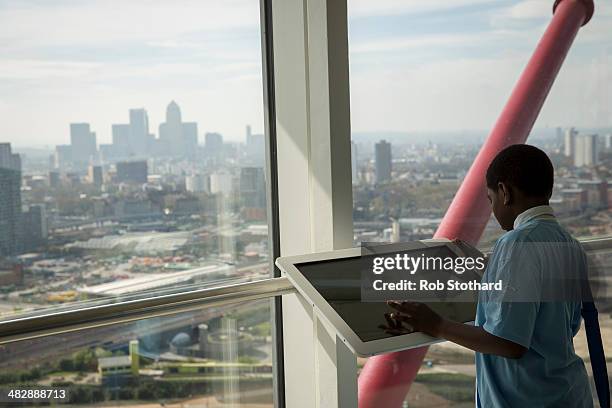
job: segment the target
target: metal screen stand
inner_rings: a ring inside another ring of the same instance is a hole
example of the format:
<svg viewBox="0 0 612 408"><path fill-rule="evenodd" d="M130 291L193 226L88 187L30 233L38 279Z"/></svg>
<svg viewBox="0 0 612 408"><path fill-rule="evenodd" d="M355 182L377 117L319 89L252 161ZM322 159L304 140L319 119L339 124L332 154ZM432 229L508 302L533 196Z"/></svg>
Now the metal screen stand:
<svg viewBox="0 0 612 408"><path fill-rule="evenodd" d="M357 383L357 359L354 353L327 323L320 319L315 309L314 316L315 364L317 395L317 408L357 408L358 404Z"/></svg>

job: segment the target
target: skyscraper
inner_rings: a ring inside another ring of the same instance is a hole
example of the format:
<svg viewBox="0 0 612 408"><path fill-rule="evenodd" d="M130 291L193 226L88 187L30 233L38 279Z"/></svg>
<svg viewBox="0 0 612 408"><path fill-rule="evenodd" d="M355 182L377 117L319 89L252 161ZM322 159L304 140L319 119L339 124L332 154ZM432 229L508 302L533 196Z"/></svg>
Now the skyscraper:
<svg viewBox="0 0 612 408"><path fill-rule="evenodd" d="M242 167L240 173L240 184L239 188L241 201L242 206L248 208L266 208L266 199L265 176L264 169L260 167Z"/></svg>
<svg viewBox="0 0 612 408"><path fill-rule="evenodd" d="M54 157L54 167L57 169L64 169L71 166L72 160L72 147L69 145L57 145L55 150Z"/></svg>
<svg viewBox="0 0 612 408"><path fill-rule="evenodd" d="M96 134L90 130L90 125L87 123L71 123L70 128L71 152L73 164L77 167L85 167L96 157L97 151L97 147Z"/></svg>
<svg viewBox="0 0 612 408"><path fill-rule="evenodd" d="M209 156L216 156L221 154L223 150L223 136L219 133L205 133L205 150Z"/></svg>
<svg viewBox="0 0 612 408"><path fill-rule="evenodd" d="M117 163L116 167L117 171L117 181L121 182L143 184L147 182L148 174L148 169L147 162L143 160L144 161L139 161L121 162Z"/></svg>
<svg viewBox="0 0 612 408"><path fill-rule="evenodd" d="M186 191L193 193L200 193L209 191L209 179L208 175L196 173L186 176L185 181L185 185Z"/></svg>
<svg viewBox="0 0 612 408"><path fill-rule="evenodd" d="M112 143L113 149L112 153L114 153L112 156L119 158L127 158L130 154L130 138L131 128L129 124L112 124Z"/></svg>
<svg viewBox="0 0 612 408"><path fill-rule="evenodd" d="M15 255L20 252L22 239L21 229L21 161L19 155L12 153L11 145L7 143L1 143L0 148L0 256L6 256Z"/></svg>
<svg viewBox="0 0 612 408"><path fill-rule="evenodd" d="M259 167L265 165L265 138L264 134L256 134L252 133L251 125L247 125L246 130L246 148L245 152L247 161L251 164Z"/></svg>
<svg viewBox="0 0 612 408"><path fill-rule="evenodd" d="M147 113L145 109L129 109L129 116L130 120L129 127L130 125L129 144L130 154L139 157L144 157L148 154L149 126L149 122Z"/></svg>
<svg viewBox="0 0 612 408"><path fill-rule="evenodd" d="M12 152L11 143L0 143L0 168L11 169L18 171L21 171L21 159L19 155Z"/></svg>
<svg viewBox="0 0 612 408"><path fill-rule="evenodd" d="M559 145L563 145L564 139L563 130L561 127L557 127L555 130L555 136L556 138L555 142Z"/></svg>
<svg viewBox="0 0 612 408"><path fill-rule="evenodd" d="M103 170L101 166L95 165L91 165L88 169L88 178L90 183L97 187L101 187L103 184Z"/></svg>
<svg viewBox="0 0 612 408"><path fill-rule="evenodd" d="M376 183L383 183L389 181L391 178L392 165L392 161L391 144L385 141L386 140L382 140L375 145L375 171Z"/></svg>
<svg viewBox="0 0 612 408"><path fill-rule="evenodd" d="M574 166L578 167L591 166L598 164L598 134L591 134L589 135L580 135L576 137L575 141L574 162Z"/></svg>
<svg viewBox="0 0 612 408"><path fill-rule="evenodd" d="M60 173L56 171L50 171L49 174L48 179L49 187L54 188L56 188L60 186L61 182L60 177Z"/></svg>
<svg viewBox="0 0 612 408"><path fill-rule="evenodd" d="M185 157L192 157L195 155L198 145L198 128L196 122L184 122L182 128L183 148Z"/></svg>
<svg viewBox="0 0 612 408"><path fill-rule="evenodd" d="M166 153L174 156L189 157L194 155L197 147L198 137L197 123L193 122L183 122L180 107L175 101L171 101L166 110L166 122L159 125L159 139L166 149Z"/></svg>
<svg viewBox="0 0 612 408"><path fill-rule="evenodd" d="M47 220L46 211L44 205L35 204L37 205L30 205L26 212L22 212L23 241L24 245L22 250L27 251L35 250L46 242L48 234Z"/></svg>
<svg viewBox="0 0 612 408"><path fill-rule="evenodd" d="M220 194L225 196L229 196L233 190L233 179L232 175L224 171L216 172L210 175L210 192L213 194Z"/></svg>
<svg viewBox="0 0 612 408"><path fill-rule="evenodd" d="M252 129L250 125L246 125L246 144L250 143L249 142L249 140L252 134Z"/></svg>
<svg viewBox="0 0 612 408"><path fill-rule="evenodd" d="M577 133L573 127L571 128L566 129L565 133L564 148L564 153L566 157L574 157L576 139Z"/></svg>

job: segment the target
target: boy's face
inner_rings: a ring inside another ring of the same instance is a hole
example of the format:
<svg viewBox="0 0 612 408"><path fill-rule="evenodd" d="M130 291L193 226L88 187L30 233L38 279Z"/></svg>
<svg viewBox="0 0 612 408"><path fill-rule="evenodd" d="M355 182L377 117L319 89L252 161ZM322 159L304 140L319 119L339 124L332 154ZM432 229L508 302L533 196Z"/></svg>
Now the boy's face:
<svg viewBox="0 0 612 408"><path fill-rule="evenodd" d="M514 214L510 206L511 202L510 191L504 183L499 183L497 191L487 187L487 195L491 205L493 213L502 229L509 231L513 229L514 218Z"/></svg>

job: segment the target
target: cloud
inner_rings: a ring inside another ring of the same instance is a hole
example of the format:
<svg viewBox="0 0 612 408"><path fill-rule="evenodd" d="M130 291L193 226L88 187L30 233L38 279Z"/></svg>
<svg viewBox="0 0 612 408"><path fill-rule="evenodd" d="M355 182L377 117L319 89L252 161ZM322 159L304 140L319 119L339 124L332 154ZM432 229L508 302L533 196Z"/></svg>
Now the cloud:
<svg viewBox="0 0 612 408"><path fill-rule="evenodd" d="M244 124L250 123L259 131L263 123L263 107L259 20L259 2L251 0L187 0L171 2L165 0L117 1L68 0L7 2L0 0L0 46L4 50L0 57L0 116L5 118L0 126L0 139L31 145L66 143L69 122L89 121L103 143L110 139L110 124L126 122L128 108L145 107L149 112L152 132L157 133L157 124L162 121L166 104L173 99L180 100L185 119L198 121L202 132L213 130L221 131L228 138L242 136Z"/></svg>
<svg viewBox="0 0 612 408"><path fill-rule="evenodd" d="M48 46L115 44L119 46L127 41L180 41L182 37L194 32L229 31L240 29L257 29L259 22L259 2L250 0L224 0L221 8L217 0L186 0L179 2L160 0L146 0L137 2L112 0L102 1L81 0L65 2L23 2L0 6L0 43L3 47Z"/></svg>
<svg viewBox="0 0 612 408"><path fill-rule="evenodd" d="M548 18L552 17L552 2L539 0L524 0L510 7L502 13L506 18L521 19Z"/></svg>
<svg viewBox="0 0 612 408"><path fill-rule="evenodd" d="M434 46L438 47L470 44L482 36L471 34L462 35L452 34L448 35L416 35L400 37L396 36L383 38L371 41L366 41L351 45L351 53L356 54L361 53L386 52Z"/></svg>
<svg viewBox="0 0 612 408"><path fill-rule="evenodd" d="M382 16L402 14L415 14L439 11L446 11L463 7L488 4L494 4L497 0L401 0L349 0L348 6L350 16L353 18L369 16Z"/></svg>
<svg viewBox="0 0 612 408"><path fill-rule="evenodd" d="M376 70L372 70L353 75L351 79L351 112L353 129L358 131L393 130L451 130L488 128L495 119L518 74L523 59L515 56L506 58L457 59L424 64L417 66L383 66Z"/></svg>
<svg viewBox="0 0 612 408"><path fill-rule="evenodd" d="M470 58L447 59L417 64L388 64L370 65L367 70L351 71L351 107L352 129L356 131L450 131L480 129L491 129L532 53L528 52ZM586 58L575 53L568 56L545 103L536 123L536 128L563 126L592 127L609 126L612 121L612 104L609 97L612 93L612 53L599 57Z"/></svg>
<svg viewBox="0 0 612 408"><path fill-rule="evenodd" d="M506 6L490 9L481 14L492 24L478 32L467 32L460 26L455 25L457 31L442 34L420 33L367 40L351 44L351 55L358 57L351 60L351 106L352 128L357 131L375 131L379 130L418 131L472 129L490 129L500 112L552 16L552 4L545 0L527 0ZM612 92L612 41L610 36L612 24L612 4L600 2L591 22L580 31L537 121L536 126L577 126L582 127L609 126L612 121L612 104L609 97Z"/></svg>
<svg viewBox="0 0 612 408"><path fill-rule="evenodd" d="M398 52L423 48L431 53L442 54L449 48L470 48L482 51L485 47L496 46L500 52L516 46L522 47L525 43L529 44L540 32L535 30L517 30L495 29L491 30L465 34L461 33L441 34L414 34L407 36L388 36L374 40L350 42L350 51L352 55L371 53L393 53L398 56Z"/></svg>
<svg viewBox="0 0 612 408"><path fill-rule="evenodd" d="M47 79L56 78L72 78L90 75L95 69L100 67L100 64L76 61L67 61L57 62L42 60L22 59L24 60L10 59L1 59L0 70L0 79L7 80L30 80L43 78Z"/></svg>
<svg viewBox="0 0 612 408"><path fill-rule="evenodd" d="M65 143L70 121L90 121L101 141L109 141L110 124L126 122L128 107L146 107L154 133L169 100L177 98L186 119L199 121L200 131L221 131L227 139L242 137L245 123L262 126L263 114L258 0L185 0L177 3L165 0L115 1L66 0L0 3L0 97L1 137L24 144ZM358 27L360 35L350 40L351 68L352 127L356 130L436 130L490 128L552 15L551 1L447 0L348 0L352 29ZM579 34L538 121L538 125L591 125L612 123L609 96L612 92L611 40L612 4L598 2L595 17ZM417 15L421 24L403 26L396 15ZM457 13L461 7L472 7L469 13ZM360 19L369 16L381 17L376 19Z"/></svg>
<svg viewBox="0 0 612 408"><path fill-rule="evenodd" d="M531 27L537 24L544 26L549 22L553 15L551 2L544 0L523 0L513 5L507 7L503 7L496 10L489 15L490 26L499 29L517 30L518 31Z"/></svg>

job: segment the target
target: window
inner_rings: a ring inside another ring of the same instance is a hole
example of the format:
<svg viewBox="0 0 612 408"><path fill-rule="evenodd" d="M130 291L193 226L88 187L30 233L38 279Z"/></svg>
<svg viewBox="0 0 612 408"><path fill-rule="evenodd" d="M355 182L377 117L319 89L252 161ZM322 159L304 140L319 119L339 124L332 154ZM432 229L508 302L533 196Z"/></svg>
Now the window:
<svg viewBox="0 0 612 408"><path fill-rule="evenodd" d="M6 388L28 388L43 389L47 387L67 392L64 401L71 405L86 406L115 404L134 405L168 403L189 405L220 406L230 403L241 406L273 407L273 348L269 332L270 301L246 302L165 317L148 319L78 332L62 334L40 339L22 341L0 346L0 386Z"/></svg>
<svg viewBox="0 0 612 408"><path fill-rule="evenodd" d="M271 244L266 149L260 1L234 0L222 4L208 0L172 2L158 1L119 3L90 0L79 2L24 2L0 5L2 55L0 113L0 203L0 320L169 294L229 285L271 277ZM78 404L138 403L176 401L214 406L219 404L273 406L273 326L270 300L238 303L18 342L0 346L0 383L4 386L54 386L68 390L68 402Z"/></svg>
<svg viewBox="0 0 612 408"><path fill-rule="evenodd" d="M488 132L496 120L551 17L551 1L513 1L496 2L471 0L455 2L373 2L354 0L349 3L349 40L350 56L354 243L373 241L406 241L432 237ZM612 47L610 32L610 4L598 4L595 16L579 33L527 141L545 149L555 164L556 184L551 202L561 222L574 236L583 238L609 235L612 231L608 181L612 162L612 107L609 103ZM472 353L447 342L430 348L424 364L407 398L407 404L412 407L433 399L442 404L472 404L474 368ZM481 247L489 247L502 232L492 217L480 241ZM588 357L582 332L575 340L578 354ZM612 326L608 315L599 314L603 332ZM605 252L591 257L592 261L605 266ZM590 270L592 274L610 274L608 269L601 267ZM600 302L600 310L610 307L607 299Z"/></svg>
<svg viewBox="0 0 612 408"><path fill-rule="evenodd" d="M35 309L79 301L123 299L166 290L178 291L270 276L268 234L261 43L259 1L239 0L222 3L207 1L109 3L93 0L82 2L24 2L0 5L2 56L0 113L4 119L0 127L0 278L0 319Z"/></svg>

